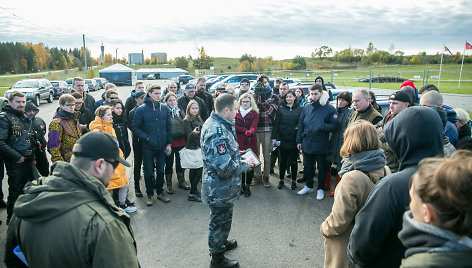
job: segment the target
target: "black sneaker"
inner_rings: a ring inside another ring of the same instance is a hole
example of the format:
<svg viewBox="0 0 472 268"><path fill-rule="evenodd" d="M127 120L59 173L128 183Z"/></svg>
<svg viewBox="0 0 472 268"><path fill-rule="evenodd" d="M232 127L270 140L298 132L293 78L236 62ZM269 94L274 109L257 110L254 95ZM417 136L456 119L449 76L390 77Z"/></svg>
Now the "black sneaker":
<svg viewBox="0 0 472 268"><path fill-rule="evenodd" d="M284 181L282 180L280 180L278 185L278 189L282 189L284 186Z"/></svg>
<svg viewBox="0 0 472 268"><path fill-rule="evenodd" d="M141 191L136 191L135 194L135 196L139 198L142 197L143 197L143 195Z"/></svg>
<svg viewBox="0 0 472 268"><path fill-rule="evenodd" d="M251 195L251 193L249 185L246 185L245 192L244 193L245 197L250 197Z"/></svg>
<svg viewBox="0 0 472 268"><path fill-rule="evenodd" d="M297 187L296 182L294 179L291 184L291 190L295 190Z"/></svg>
<svg viewBox="0 0 472 268"><path fill-rule="evenodd" d="M133 207L135 204L135 203L130 201L130 200L127 199L129 198L126 198L125 203L127 206Z"/></svg>
<svg viewBox="0 0 472 268"><path fill-rule="evenodd" d="M296 180L298 183L302 183L306 182L306 179L304 175L303 177L299 178Z"/></svg>
<svg viewBox="0 0 472 268"><path fill-rule="evenodd" d="M201 198L199 197L195 194L190 194L189 193L188 198L189 201L202 202Z"/></svg>

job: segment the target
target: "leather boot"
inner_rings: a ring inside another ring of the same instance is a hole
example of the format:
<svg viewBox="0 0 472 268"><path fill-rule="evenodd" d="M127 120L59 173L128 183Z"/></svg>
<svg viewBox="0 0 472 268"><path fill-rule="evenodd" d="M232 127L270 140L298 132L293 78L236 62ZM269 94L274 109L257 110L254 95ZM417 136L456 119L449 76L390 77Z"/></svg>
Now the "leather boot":
<svg viewBox="0 0 472 268"><path fill-rule="evenodd" d="M338 173L336 176L336 180L335 185L333 189L330 194L331 197L334 197L334 195L336 187L340 181L341 179Z"/></svg>
<svg viewBox="0 0 472 268"><path fill-rule="evenodd" d="M325 191L329 191L331 187L331 171L327 171L329 172L326 172L325 177L325 184L324 189Z"/></svg>
<svg viewBox="0 0 472 268"><path fill-rule="evenodd" d="M139 181L135 181L134 185L135 191L136 198L137 197L143 197L143 195L140 189Z"/></svg>
<svg viewBox="0 0 472 268"><path fill-rule="evenodd" d="M169 194L173 194L174 192L174 191L172 187L172 174L165 174L166 184L167 185L166 192Z"/></svg>
<svg viewBox="0 0 472 268"><path fill-rule="evenodd" d="M186 190L190 190L190 188L185 182L184 173L177 173L178 184L178 188L180 188Z"/></svg>
<svg viewBox="0 0 472 268"><path fill-rule="evenodd" d="M215 253L211 254L212 257L210 265L210 268L237 268L240 266L239 265L238 261L234 260L230 260L228 259L224 256L224 252L220 252L222 253Z"/></svg>

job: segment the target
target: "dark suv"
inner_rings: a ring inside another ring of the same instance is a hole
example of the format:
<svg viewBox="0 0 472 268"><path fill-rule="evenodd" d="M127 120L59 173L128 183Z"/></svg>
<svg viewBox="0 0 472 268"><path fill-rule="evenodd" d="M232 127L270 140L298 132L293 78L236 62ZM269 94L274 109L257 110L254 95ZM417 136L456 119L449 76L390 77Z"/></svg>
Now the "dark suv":
<svg viewBox="0 0 472 268"><path fill-rule="evenodd" d="M195 79L193 76L189 75L179 75L178 78L178 82L180 85L187 84L190 80Z"/></svg>
<svg viewBox="0 0 472 268"><path fill-rule="evenodd" d="M50 81L54 88L54 97L57 98L61 96L61 95L65 93L69 94L71 91L71 89L68 84L64 81L63 81L57 80L59 81Z"/></svg>
<svg viewBox="0 0 472 268"><path fill-rule="evenodd" d="M54 91L53 87L48 79L26 79L24 80L18 81L15 85L5 92L4 97L7 98L10 93L15 91L19 91L25 94L27 98L27 101L31 100L36 106L39 106L41 100L47 100L48 103L52 103L54 96Z"/></svg>

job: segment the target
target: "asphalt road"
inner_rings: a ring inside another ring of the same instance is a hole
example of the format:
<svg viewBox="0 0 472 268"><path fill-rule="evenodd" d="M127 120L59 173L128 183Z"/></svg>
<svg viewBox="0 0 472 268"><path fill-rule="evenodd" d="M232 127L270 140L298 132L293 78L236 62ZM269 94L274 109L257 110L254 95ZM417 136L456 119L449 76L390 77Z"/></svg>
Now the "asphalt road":
<svg viewBox="0 0 472 268"><path fill-rule="evenodd" d="M233 224L230 237L238 240L238 247L232 251L227 253L227 257L237 259L242 267L322 267L324 259L323 238L319 231L319 226L331 211L333 199L328 197L321 201L317 201L314 194L300 196L289 188L277 190L278 174L273 174L270 178L272 188L265 188L261 185L251 187L252 196L248 198L242 196L234 208ZM175 193L169 196L171 202L167 204L158 201L151 207L145 206L145 198L135 198L133 180L130 179L129 199L136 202L138 211L131 215L131 222L137 243L139 260L142 267L208 267L210 260L207 241L209 214L209 208L202 203L191 202L187 200L188 191L176 188ZM39 115L49 124L58 106L56 99L53 103L41 102ZM0 268L3 264L4 244L6 233L6 209L1 209L0 218L4 224L0 225ZM131 87L118 87L118 94L123 101L129 96ZM8 196L6 174L3 183L4 196ZM90 93L98 100L104 90L100 91ZM156 83L164 86L167 81L158 80L146 83ZM127 178L132 178L132 169L127 168ZM143 179L140 188L145 189ZM303 184L298 184L298 191L302 188ZM286 178L286 186L291 181ZM132 162L132 153L128 160ZM176 185L175 173L173 180Z"/></svg>

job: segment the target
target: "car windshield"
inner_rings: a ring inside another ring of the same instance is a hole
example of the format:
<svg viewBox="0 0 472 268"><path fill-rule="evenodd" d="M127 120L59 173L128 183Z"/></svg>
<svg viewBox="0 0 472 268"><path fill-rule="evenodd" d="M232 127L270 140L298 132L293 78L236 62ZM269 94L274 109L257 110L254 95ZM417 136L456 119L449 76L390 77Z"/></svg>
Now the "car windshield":
<svg viewBox="0 0 472 268"><path fill-rule="evenodd" d="M92 83L92 81L90 80L85 80L85 83L88 85Z"/></svg>
<svg viewBox="0 0 472 268"><path fill-rule="evenodd" d="M38 81L26 80L28 81L20 81L16 83L13 87L14 88L38 88L39 86Z"/></svg>
<svg viewBox="0 0 472 268"><path fill-rule="evenodd" d="M59 86L59 83L57 82L51 82L51 84L55 87Z"/></svg>

